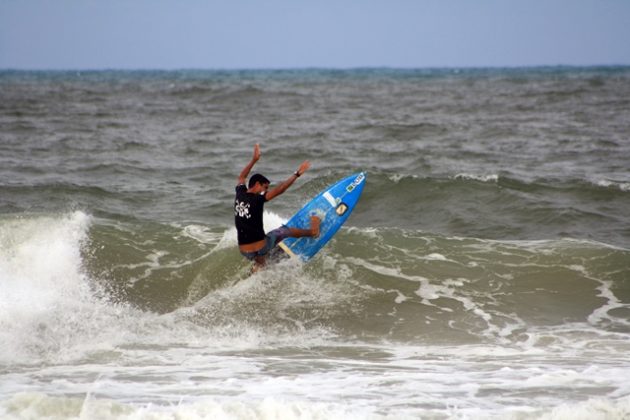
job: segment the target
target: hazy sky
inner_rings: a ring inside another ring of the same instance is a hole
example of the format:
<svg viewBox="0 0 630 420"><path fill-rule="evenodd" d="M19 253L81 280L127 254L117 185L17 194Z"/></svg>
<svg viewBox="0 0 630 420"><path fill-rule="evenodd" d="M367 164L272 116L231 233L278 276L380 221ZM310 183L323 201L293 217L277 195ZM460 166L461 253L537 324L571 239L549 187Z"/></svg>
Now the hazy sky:
<svg viewBox="0 0 630 420"><path fill-rule="evenodd" d="M192 68L228 69L239 68L364 67L442 67L630 64L630 0L223 0L0 0L0 68L29 69L59 69L146 68L159 69Z"/></svg>

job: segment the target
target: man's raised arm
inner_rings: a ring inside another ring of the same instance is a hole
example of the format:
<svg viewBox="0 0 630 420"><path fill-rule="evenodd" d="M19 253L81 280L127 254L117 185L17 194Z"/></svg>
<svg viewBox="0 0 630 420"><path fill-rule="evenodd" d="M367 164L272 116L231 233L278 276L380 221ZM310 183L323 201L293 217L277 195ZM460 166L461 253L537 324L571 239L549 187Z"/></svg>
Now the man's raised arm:
<svg viewBox="0 0 630 420"><path fill-rule="evenodd" d="M253 156L251 160L245 167L241 172L238 179L238 185L245 184L247 178L250 172L255 164L260 158L261 153L260 152L260 148L258 142L254 147L254 151Z"/></svg>
<svg viewBox="0 0 630 420"><path fill-rule="evenodd" d="M310 161L304 161L300 166L297 171L293 174L285 181L266 194L266 200L269 201L281 194L285 192L295 181L300 176L307 170L309 169L310 165Z"/></svg>

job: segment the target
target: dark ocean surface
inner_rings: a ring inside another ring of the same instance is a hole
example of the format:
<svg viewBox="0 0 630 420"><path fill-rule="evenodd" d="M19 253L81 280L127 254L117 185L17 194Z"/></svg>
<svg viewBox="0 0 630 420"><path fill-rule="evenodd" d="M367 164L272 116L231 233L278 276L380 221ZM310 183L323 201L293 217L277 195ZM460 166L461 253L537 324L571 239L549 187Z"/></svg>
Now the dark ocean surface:
<svg viewBox="0 0 630 420"><path fill-rule="evenodd" d="M498 69L399 69L224 71L0 71L0 416L7 418L362 418L622 419L630 416L630 190L630 67L546 67ZM357 208L334 240L306 265L287 260L249 277L249 264L238 254L232 209L235 181L259 142L263 156L254 169L281 183L307 158L313 166L286 194L266 205L266 229L280 225L314 195L338 179L358 171L367 171L367 183Z"/></svg>

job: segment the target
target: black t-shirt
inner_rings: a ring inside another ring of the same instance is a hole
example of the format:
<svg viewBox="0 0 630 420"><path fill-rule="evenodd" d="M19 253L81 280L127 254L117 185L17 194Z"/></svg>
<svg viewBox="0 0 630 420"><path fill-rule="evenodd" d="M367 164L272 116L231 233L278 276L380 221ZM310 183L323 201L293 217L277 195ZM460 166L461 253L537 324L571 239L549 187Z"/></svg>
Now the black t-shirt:
<svg viewBox="0 0 630 420"><path fill-rule="evenodd" d="M261 240L265 238L265 234L263 226L263 208L266 201L266 195L262 194L258 194L248 193L245 185L241 184L236 187L236 195L234 207L235 221L239 245L253 243Z"/></svg>

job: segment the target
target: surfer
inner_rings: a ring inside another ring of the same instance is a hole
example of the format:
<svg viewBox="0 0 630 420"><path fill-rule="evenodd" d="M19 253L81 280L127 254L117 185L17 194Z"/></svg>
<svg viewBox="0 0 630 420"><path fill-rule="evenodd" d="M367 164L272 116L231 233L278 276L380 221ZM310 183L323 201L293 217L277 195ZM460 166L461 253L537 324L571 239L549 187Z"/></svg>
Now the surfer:
<svg viewBox="0 0 630 420"><path fill-rule="evenodd" d="M261 154L259 144L256 143L252 159L241 172L238 179L234 209L239 249L243 256L254 263L253 272L265 266L268 254L275 246L287 237L315 237L319 235L321 220L316 216L312 216L310 229L299 229L282 226L265 234L263 226L263 209L264 203L271 200L285 192L310 166L309 161L304 161L290 177L279 185L269 190L270 181L261 174L255 174L250 177L247 186L245 185L246 179L253 167L260 158Z"/></svg>

